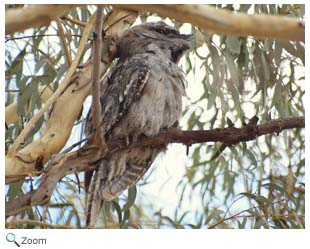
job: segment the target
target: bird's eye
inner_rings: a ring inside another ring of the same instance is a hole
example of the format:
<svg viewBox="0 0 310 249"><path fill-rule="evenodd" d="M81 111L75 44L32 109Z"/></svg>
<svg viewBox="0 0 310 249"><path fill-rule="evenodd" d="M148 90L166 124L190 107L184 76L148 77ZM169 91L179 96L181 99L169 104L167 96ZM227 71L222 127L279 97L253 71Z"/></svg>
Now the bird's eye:
<svg viewBox="0 0 310 249"><path fill-rule="evenodd" d="M157 28L158 29L155 29L156 32L162 34L166 34L165 30Z"/></svg>

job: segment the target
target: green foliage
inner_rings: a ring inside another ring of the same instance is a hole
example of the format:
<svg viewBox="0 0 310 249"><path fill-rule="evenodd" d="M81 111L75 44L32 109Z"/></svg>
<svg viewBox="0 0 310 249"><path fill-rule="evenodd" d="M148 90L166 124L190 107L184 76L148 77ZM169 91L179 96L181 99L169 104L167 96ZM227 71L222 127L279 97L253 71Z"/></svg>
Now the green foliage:
<svg viewBox="0 0 310 249"><path fill-rule="evenodd" d="M271 134L254 141L232 146L227 150L225 145L212 146L205 144L198 145L192 154L192 166L187 167L187 171L179 186L192 191L199 188L202 198L202 209L206 210L197 219L197 224L207 228L304 228L304 170L300 168L304 161L304 132L296 129L284 132L276 136ZM190 103L185 107L184 116L188 121L183 124L184 129L201 129L201 118L204 117L203 128L208 129L229 126L233 124L237 127L247 122L253 115L257 115L262 122L277 118L292 116L304 116L303 98L304 92L304 45L300 42L261 40L231 36L221 36L219 42L217 34L209 37L206 44L208 51L205 56L201 54L202 49L198 48L194 53L200 54L201 61L192 67L204 67L205 74L202 82L204 91L199 99ZM293 6L255 5L255 12L277 14L286 11L291 14ZM250 5L243 5L239 8L244 12L253 11ZM214 201L219 199L224 205L220 206ZM242 200L235 199L238 194L243 196ZM246 196L248 203L242 201ZM294 15L298 15L298 11L294 11Z"/></svg>
<svg viewBox="0 0 310 249"><path fill-rule="evenodd" d="M305 167L304 130L294 129L277 134L272 134L261 137L256 140L232 146L221 144L200 144L191 147L188 162L176 188L176 194L179 199L172 212L168 212L164 206L159 210L141 200L143 186L133 187L126 193L111 202L105 202L98 227L113 228L305 228ZM292 116L305 116L303 101L305 89L304 78L305 52L304 43L211 34L202 30L206 42L201 48L193 48L186 56L182 65L189 79L188 90L189 97L185 103L181 125L183 129L193 130L235 126L240 127L255 115L263 122L273 119ZM59 80L64 76L68 68L61 45L59 37L45 35L57 33L57 27L53 24L49 27L33 29L31 37L22 39L6 38L6 106L18 100L18 113L21 119L6 128L6 149L10 146L25 124L42 105L38 91L38 85L48 85L53 81L57 89ZM85 193L79 181L82 176L75 177L70 175L61 181L49 204L44 207L35 207L20 214L17 219L39 220L53 224L62 224L82 229L85 223L83 198ZM239 12L250 13L264 13L304 18L304 5L247 4L245 5L216 5L217 8L224 8ZM74 59L83 27L64 20L64 29L68 36L70 52ZM35 178L33 183L13 184L7 187L6 199L12 199L36 186L41 178ZM70 10L68 17L86 22L93 11L92 6ZM44 117L35 126L26 143L32 140L44 122ZM30 228L30 225L19 225L15 228ZM191 27L192 33L201 32L195 27ZM25 112L24 106L29 107L29 113ZM175 22L175 27L180 27L180 23ZM26 36L21 33L15 37ZM187 204L194 202L193 206Z"/></svg>

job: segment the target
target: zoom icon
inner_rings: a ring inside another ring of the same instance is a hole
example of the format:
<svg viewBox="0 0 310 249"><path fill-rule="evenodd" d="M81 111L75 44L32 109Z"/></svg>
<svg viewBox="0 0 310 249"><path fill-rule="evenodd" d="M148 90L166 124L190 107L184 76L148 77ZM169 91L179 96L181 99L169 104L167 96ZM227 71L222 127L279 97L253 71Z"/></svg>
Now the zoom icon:
<svg viewBox="0 0 310 249"><path fill-rule="evenodd" d="M17 247L20 247L20 244L16 241L16 237L14 233L9 233L6 235L6 239L9 243L10 242L14 243Z"/></svg>

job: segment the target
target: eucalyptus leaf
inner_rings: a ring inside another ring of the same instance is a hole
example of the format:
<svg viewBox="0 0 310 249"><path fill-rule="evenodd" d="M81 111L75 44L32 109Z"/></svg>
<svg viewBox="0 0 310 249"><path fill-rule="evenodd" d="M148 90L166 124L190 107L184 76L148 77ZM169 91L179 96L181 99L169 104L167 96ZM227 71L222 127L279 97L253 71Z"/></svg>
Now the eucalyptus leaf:
<svg viewBox="0 0 310 249"><path fill-rule="evenodd" d="M231 54L235 55L239 55L241 51L241 43L239 37L230 35L231 36L227 36L226 42L228 50L229 50Z"/></svg>
<svg viewBox="0 0 310 249"><path fill-rule="evenodd" d="M249 166L249 170L251 171L254 171L258 166L256 158L254 154L254 153L251 152L251 150L246 150L246 153L245 153L248 157L250 160L252 164L250 168Z"/></svg>
<svg viewBox="0 0 310 249"><path fill-rule="evenodd" d="M211 109L212 106L213 108L217 94L212 92L209 96L208 99L208 101L207 110Z"/></svg>
<svg viewBox="0 0 310 249"><path fill-rule="evenodd" d="M240 11L243 12L247 13L250 8L251 8L252 4L240 4Z"/></svg>
<svg viewBox="0 0 310 249"><path fill-rule="evenodd" d="M214 222L216 222L221 219L221 216L220 215L224 213L222 210L219 210L215 209L214 212L213 210L209 216L208 215L204 223L205 225L209 225L210 222L214 220L216 221Z"/></svg>
<svg viewBox="0 0 310 249"><path fill-rule="evenodd" d="M136 186L135 185L131 187L128 190L128 196L127 203L123 206L122 210L125 211L129 209L134 203L136 198L137 192Z"/></svg>
<svg viewBox="0 0 310 249"><path fill-rule="evenodd" d="M117 203L114 199L112 202L112 205L117 214L118 220L118 222L121 226L122 222L122 210L118 203L118 201Z"/></svg>
<svg viewBox="0 0 310 249"><path fill-rule="evenodd" d="M8 193L7 194L8 200L12 200L16 198L18 196L22 194L23 194L22 188L23 184L23 182L19 182L17 183L13 183L9 185Z"/></svg>
<svg viewBox="0 0 310 249"><path fill-rule="evenodd" d="M25 116L25 110L27 110L29 106L30 100L37 87L36 84L29 84L20 92L20 96L18 97L17 114L20 116ZM30 77L23 77L25 78L21 81L25 81L25 85L29 78Z"/></svg>
<svg viewBox="0 0 310 249"><path fill-rule="evenodd" d="M17 55L12 62L10 66L6 71L5 73L6 77L11 77L12 75L16 75L16 80L18 83L21 79L22 74L23 70L24 56L25 58L26 52L26 47L20 51Z"/></svg>

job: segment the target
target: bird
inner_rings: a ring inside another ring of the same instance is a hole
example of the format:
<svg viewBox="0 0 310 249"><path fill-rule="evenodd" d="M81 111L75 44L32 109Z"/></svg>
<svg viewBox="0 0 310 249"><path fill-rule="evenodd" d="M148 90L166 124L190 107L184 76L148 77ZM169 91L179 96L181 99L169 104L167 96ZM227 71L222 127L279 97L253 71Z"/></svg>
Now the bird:
<svg viewBox="0 0 310 249"><path fill-rule="evenodd" d="M135 140L139 136L155 136L161 131L177 125L182 113L182 96L186 96L185 87L187 83L184 72L178 65L181 58L192 45L192 35L182 34L176 29L161 21L146 23L134 26L124 31L117 43L117 63L100 83L101 125L103 138L107 141L122 138ZM96 164L96 170L85 172L86 212L86 226L90 228L96 224L101 209L104 202L113 200L125 190L136 184L145 174L159 153L166 151L167 145L153 147L149 146L122 149L103 158ZM86 122L85 134L88 135L93 133L91 107Z"/></svg>

